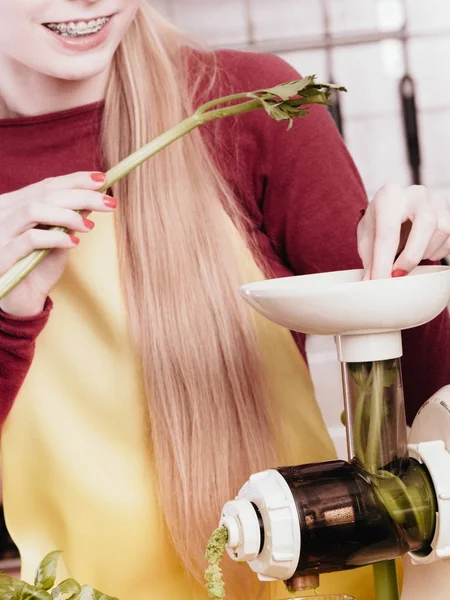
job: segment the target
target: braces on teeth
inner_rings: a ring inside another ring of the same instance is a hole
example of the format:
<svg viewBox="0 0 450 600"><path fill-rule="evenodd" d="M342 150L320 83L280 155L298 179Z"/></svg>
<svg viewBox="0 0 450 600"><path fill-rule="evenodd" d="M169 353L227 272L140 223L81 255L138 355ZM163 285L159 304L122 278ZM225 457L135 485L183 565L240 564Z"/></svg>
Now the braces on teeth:
<svg viewBox="0 0 450 600"><path fill-rule="evenodd" d="M75 23L74 22L64 23L53 23L45 24L46 27L64 37L76 37L90 35L99 31L103 28L110 19L109 17L105 17L87 22L83 21Z"/></svg>

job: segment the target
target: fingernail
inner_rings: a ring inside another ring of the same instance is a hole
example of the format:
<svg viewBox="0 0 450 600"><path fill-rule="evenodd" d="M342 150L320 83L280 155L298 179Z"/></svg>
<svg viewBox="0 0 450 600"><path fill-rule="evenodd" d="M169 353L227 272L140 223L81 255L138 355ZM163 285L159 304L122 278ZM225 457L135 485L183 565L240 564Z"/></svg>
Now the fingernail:
<svg viewBox="0 0 450 600"><path fill-rule="evenodd" d="M73 243L73 244L78 245L80 243L80 239L75 236L70 236L70 238Z"/></svg>
<svg viewBox="0 0 450 600"><path fill-rule="evenodd" d="M83 218L83 222L86 227L91 230L95 227L95 223L89 219L85 218Z"/></svg>
<svg viewBox="0 0 450 600"><path fill-rule="evenodd" d="M396 269L392 272L392 276L393 278L402 277L406 276L408 273L407 271L400 269Z"/></svg>
<svg viewBox="0 0 450 600"><path fill-rule="evenodd" d="M104 196L104 204L109 208L113 208L114 210L117 206L117 200L109 196Z"/></svg>
<svg viewBox="0 0 450 600"><path fill-rule="evenodd" d="M101 183L106 181L106 174L100 172L96 172L91 174L91 179L95 182Z"/></svg>

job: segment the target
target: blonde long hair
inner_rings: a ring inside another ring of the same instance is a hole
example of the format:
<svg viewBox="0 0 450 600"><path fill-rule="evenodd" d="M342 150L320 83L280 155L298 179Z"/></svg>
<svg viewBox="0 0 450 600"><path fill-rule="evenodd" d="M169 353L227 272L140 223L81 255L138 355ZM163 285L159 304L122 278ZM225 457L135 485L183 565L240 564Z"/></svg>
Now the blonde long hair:
<svg viewBox="0 0 450 600"><path fill-rule="evenodd" d="M243 219L231 192L219 173L199 132L194 132L158 155L117 185L114 192L122 201L118 219L118 238L121 275L130 317L131 330L142 359L142 371L148 399L152 446L159 482L160 503L174 547L190 573L200 579L204 566L203 556L207 539L217 525L223 503L234 496L251 473L276 464L272 429L266 399L266 389L252 319L239 296L240 276L234 248L229 235L229 216L242 233ZM197 82L188 82L182 49L191 44L144 1L135 20L116 54L107 92L103 129L103 148L107 165L112 165L185 117L192 109L192 94ZM251 572L241 567L239 579Z"/></svg>

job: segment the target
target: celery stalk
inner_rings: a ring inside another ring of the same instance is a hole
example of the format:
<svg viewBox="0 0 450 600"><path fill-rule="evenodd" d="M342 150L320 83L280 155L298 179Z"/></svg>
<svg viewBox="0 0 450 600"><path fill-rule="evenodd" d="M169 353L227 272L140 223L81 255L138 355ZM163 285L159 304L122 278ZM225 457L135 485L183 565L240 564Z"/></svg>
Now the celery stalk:
<svg viewBox="0 0 450 600"><path fill-rule="evenodd" d="M284 83L270 89L230 95L203 104L189 117L165 132L109 170L106 181L100 192L105 192L115 183L127 175L147 160L168 146L197 128L210 122L226 117L239 115L263 109L277 121L288 121L291 126L294 118L308 115L308 105L317 104L329 106L332 90L345 91L345 88L329 84L316 83L315 76L309 76L296 81ZM0 277L0 300L15 288L45 257L52 250L47 249L35 251L19 261L8 271ZM53 230L67 231L61 227L52 227Z"/></svg>

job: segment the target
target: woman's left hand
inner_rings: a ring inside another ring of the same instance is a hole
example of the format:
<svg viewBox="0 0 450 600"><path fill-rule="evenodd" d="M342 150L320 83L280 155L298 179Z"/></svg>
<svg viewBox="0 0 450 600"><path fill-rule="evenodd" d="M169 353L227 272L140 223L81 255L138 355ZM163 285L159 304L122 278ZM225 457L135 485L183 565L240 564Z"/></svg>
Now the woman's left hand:
<svg viewBox="0 0 450 600"><path fill-rule="evenodd" d="M358 251L363 262L365 273L364 279L373 279L388 278L400 272L409 272L425 259L437 261L450 254L450 202L442 195L433 193L422 186L405 187L389 184L380 189L368 207L358 226Z"/></svg>

